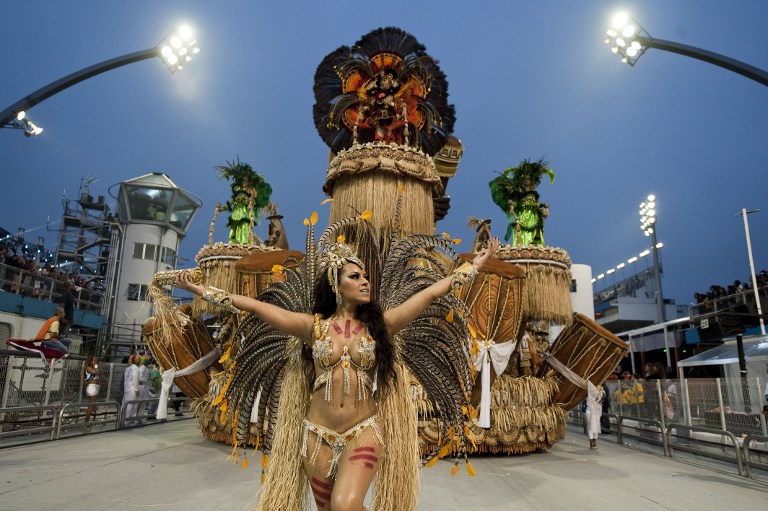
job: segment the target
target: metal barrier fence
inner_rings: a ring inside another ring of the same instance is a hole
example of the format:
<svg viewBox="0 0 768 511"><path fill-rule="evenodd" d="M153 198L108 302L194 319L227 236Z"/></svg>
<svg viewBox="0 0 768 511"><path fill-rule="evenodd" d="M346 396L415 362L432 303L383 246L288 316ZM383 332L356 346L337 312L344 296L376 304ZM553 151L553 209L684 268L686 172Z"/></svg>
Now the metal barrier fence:
<svg viewBox="0 0 768 511"><path fill-rule="evenodd" d="M36 353L11 350L0 350L0 448L23 443L58 439L64 436L86 433L94 427L101 431L110 426L115 429L155 422L155 412L159 404L159 398L126 402L123 398L123 378L127 364L100 362L100 389L95 403L90 403L85 395L84 370L85 357L71 356L54 361L45 361ZM166 405L175 410L190 400L183 397L170 397ZM137 405L137 414L129 420L124 420L124 409L129 404ZM94 409L89 421L85 422L85 412L92 404ZM188 413L181 413L182 417L189 417ZM172 412L173 417L180 416Z"/></svg>
<svg viewBox="0 0 768 511"><path fill-rule="evenodd" d="M71 355L55 361L46 361L37 353L14 350L0 350L0 408L28 406L40 406L64 403L79 403L87 400L84 393L85 385L83 378L85 357ZM100 391L97 399L103 401L121 401L123 390L123 374L128 364L112 363L101 363Z"/></svg>
<svg viewBox="0 0 768 511"><path fill-rule="evenodd" d="M669 422L731 432L738 437L749 435L768 435L765 416L761 413L765 400L764 391L766 383L765 375L748 378L724 379L694 379L642 380L627 382L605 381L606 395L611 400L606 412L618 416L629 416L644 420L655 420L665 427Z"/></svg>
<svg viewBox="0 0 768 511"><path fill-rule="evenodd" d="M607 381L605 387L610 403L603 407L604 430L616 434L616 443L657 453L659 446L666 457L678 458L683 453L700 456L734 465L740 475L756 479L760 476L768 482L768 438L766 417L762 412L764 398L765 378L758 377L750 379L696 379L625 382ZM582 410L578 407L569 413L569 423L583 428L584 422Z"/></svg>

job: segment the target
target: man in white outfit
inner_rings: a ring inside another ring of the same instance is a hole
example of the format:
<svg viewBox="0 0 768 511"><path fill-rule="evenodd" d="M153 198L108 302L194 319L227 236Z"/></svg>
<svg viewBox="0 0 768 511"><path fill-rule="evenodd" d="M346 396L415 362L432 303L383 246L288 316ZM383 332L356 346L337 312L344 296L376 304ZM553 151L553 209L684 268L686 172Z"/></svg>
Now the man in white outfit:
<svg viewBox="0 0 768 511"><path fill-rule="evenodd" d="M590 443L590 449L597 449L597 439L601 429L600 419L602 414L602 402L605 396L605 392L602 385L596 387L589 381L587 381L588 392L587 401L587 410L585 416L588 436Z"/></svg>
<svg viewBox="0 0 768 511"><path fill-rule="evenodd" d="M139 359L140 355L136 354L130 356L129 360L130 364L126 369L124 373L124 392L123 396L124 410L124 423L128 423L132 418L136 416L137 410L137 404L128 402L139 399L140 390L139 381Z"/></svg>

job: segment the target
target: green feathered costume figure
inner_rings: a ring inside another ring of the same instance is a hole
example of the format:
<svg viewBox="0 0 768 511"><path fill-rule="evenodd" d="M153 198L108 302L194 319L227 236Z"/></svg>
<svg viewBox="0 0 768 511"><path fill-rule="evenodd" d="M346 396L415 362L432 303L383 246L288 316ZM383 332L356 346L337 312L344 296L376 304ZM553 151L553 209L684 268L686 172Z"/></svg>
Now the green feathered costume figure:
<svg viewBox="0 0 768 511"><path fill-rule="evenodd" d="M228 166L216 166L220 177L231 181L232 199L225 204L223 209L231 213L226 226L230 227L229 243L246 244L252 244L253 240L252 230L254 225L260 222L259 211L268 204L272 189L270 185L265 181L263 175L256 173L248 163L242 163L238 161L226 162Z"/></svg>
<svg viewBox="0 0 768 511"><path fill-rule="evenodd" d="M527 159L521 162L517 167L511 167L506 169L489 183L492 199L507 215L507 231L504 239L513 246L544 245L544 239L543 232L544 220L549 213L547 204L539 202L539 195L536 190L544 174L549 175L551 185L555 178L555 173L546 166L550 164L542 159L532 163Z"/></svg>

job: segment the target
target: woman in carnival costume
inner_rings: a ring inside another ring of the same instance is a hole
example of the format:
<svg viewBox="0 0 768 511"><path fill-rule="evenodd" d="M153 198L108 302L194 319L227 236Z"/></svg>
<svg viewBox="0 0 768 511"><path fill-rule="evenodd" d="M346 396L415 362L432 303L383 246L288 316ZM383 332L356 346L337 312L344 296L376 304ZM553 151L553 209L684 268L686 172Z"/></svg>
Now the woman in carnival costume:
<svg viewBox="0 0 768 511"><path fill-rule="evenodd" d="M258 418L279 398L279 405L268 413L270 425L265 434L272 455L255 509L307 510L307 486L311 489L318 509L362 510L367 491L376 476L373 504L376 510L415 510L418 493L419 450L415 435L415 411L409 395L410 376L432 371L450 389L442 358L462 358L463 347L458 348L459 356L440 344L440 338L461 337L458 325L439 330L433 317L422 320L433 309L448 310L450 325L462 324L466 343L465 312L454 292L470 280L500 246L494 238L487 249L445 277L427 268L392 264L392 259L408 260L426 248L447 247L439 237L421 236L397 242L375 279L379 294L379 304L364 263L340 235L334 243L319 243L319 268L303 273L286 271L287 280L255 299L196 283L187 269L179 274L176 285L231 311L249 313L239 331L246 340L236 355L237 370L225 385L218 399L222 412L235 408L233 423L237 423L238 434L248 427L250 409L259 408ZM440 383L428 387L446 410L436 413L455 414L440 452L432 455L433 460L461 447L457 439L463 436L462 405L471 389L465 387L452 396L440 394ZM288 337L273 359L266 347L275 331ZM301 289L307 290L307 275L315 277L309 302L302 300ZM281 372L280 377L255 379L252 374L263 374ZM454 323L452 309L439 309L445 300L459 312ZM313 253L308 251L306 267L314 268ZM467 360L451 360L460 372ZM281 387L276 399L269 389L274 385ZM275 361L288 360L283 366Z"/></svg>

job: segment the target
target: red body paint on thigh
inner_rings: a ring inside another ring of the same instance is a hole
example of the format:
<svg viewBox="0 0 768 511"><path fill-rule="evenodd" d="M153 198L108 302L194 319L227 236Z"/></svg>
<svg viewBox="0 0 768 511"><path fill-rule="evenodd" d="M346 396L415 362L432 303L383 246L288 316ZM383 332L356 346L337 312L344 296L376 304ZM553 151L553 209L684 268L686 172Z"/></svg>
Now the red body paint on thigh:
<svg viewBox="0 0 768 511"><path fill-rule="evenodd" d="M315 478L311 478L311 486L318 509L324 509L326 504L330 501L333 484L324 482Z"/></svg>

